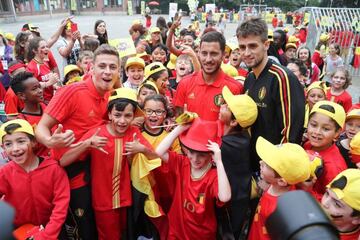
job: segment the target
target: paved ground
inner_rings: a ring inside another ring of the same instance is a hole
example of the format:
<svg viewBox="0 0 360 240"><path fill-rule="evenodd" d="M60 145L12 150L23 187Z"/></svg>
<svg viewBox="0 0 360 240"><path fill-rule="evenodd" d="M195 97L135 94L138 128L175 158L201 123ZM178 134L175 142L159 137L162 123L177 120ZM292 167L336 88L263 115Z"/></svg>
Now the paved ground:
<svg viewBox="0 0 360 240"><path fill-rule="evenodd" d="M83 33L92 33L93 31L95 21L102 18L107 24L108 33L110 39L128 37L129 35L128 30L134 20L141 19L145 22L141 15L127 16L122 13L118 15L113 14L109 15L94 14L90 15L82 16L77 16L72 20L78 23L79 30ZM43 37L47 38L50 37L57 28L64 16L54 15L51 19L50 16L35 16L19 19L17 23L1 24L1 30L8 32L17 33L25 23L30 22L39 27ZM360 79L358 78L353 80L353 85L348 89L353 97L353 102L359 102L360 94ZM234 37L238 23L228 23L225 32L225 37L228 39ZM182 26L188 26L190 23L190 19L185 17L182 21ZM59 55L58 55L55 46L52 50L59 64L61 63ZM153 16L153 24L156 23L157 16ZM166 20L169 16L162 15Z"/></svg>

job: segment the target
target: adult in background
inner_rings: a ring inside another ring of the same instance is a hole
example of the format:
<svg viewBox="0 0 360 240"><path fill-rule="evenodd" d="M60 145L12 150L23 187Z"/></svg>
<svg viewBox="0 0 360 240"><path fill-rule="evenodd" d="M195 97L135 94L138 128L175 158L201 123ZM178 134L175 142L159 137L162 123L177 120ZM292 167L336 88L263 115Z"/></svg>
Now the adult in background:
<svg viewBox="0 0 360 240"><path fill-rule="evenodd" d="M274 63L268 59L267 52L269 45L267 24L260 18L254 18L245 21L239 26L236 32L239 43L240 54L243 61L251 71L248 75L244 84L244 88L247 94L251 96L258 106L258 117L251 129L251 149L250 156L252 160L252 167L254 171L259 170L259 159L255 149L255 144L258 137L261 136L275 144L289 142L300 143L302 134L304 117L305 103L304 91L296 76L286 68Z"/></svg>
<svg viewBox="0 0 360 240"><path fill-rule="evenodd" d="M119 82L119 74L120 62L118 52L115 48L103 43L94 53L94 62L92 75L77 84L71 84L61 88L50 102L36 129L36 136L39 142L45 145L49 148L53 148L52 152L54 159L59 160L64 153L68 150L70 145L78 140L90 129L102 124L107 111L108 97L116 82ZM71 192L70 207L79 228L79 234L82 239L97 239L96 236L93 212L91 206L91 200L90 189L88 181L89 161L82 161L70 165L66 169L70 182ZM57 128L54 132L50 132L53 127Z"/></svg>
<svg viewBox="0 0 360 240"><path fill-rule="evenodd" d="M174 100L174 104L177 114L183 113L185 103L187 106L187 110L191 112L196 112L202 119L214 121L218 119L221 104L223 104L222 92L222 88L227 85L233 94L242 94L243 86L232 78L227 75L222 71L220 66L224 59L225 55L225 39L223 35L216 31L206 33L202 36L200 44L199 57L201 68L201 70L187 76L181 80L177 88L177 92Z"/></svg>
<svg viewBox="0 0 360 240"><path fill-rule="evenodd" d="M106 23L102 20L98 20L95 22L94 29L94 34L98 36L98 39L100 43L100 45L104 44L108 44L108 35L106 27Z"/></svg>
<svg viewBox="0 0 360 240"><path fill-rule="evenodd" d="M58 42L57 48L60 55L62 56L63 60L63 68L67 65L72 64L76 65L79 55L80 49L82 44L80 40L81 36L79 31L72 32L71 28L71 24L67 24L64 28L61 34L62 37Z"/></svg>

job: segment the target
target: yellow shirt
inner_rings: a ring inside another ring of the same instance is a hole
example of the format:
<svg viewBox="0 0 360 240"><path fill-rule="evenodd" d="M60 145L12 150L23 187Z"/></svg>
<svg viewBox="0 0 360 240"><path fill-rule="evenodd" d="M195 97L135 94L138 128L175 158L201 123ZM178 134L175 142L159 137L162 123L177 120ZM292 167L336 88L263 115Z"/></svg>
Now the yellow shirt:
<svg viewBox="0 0 360 240"><path fill-rule="evenodd" d="M160 133L155 135L149 132L145 129L142 132L142 134L147 141L154 147L152 148L156 148L160 143L168 134L163 128ZM177 137L170 148L171 151L174 151L180 154L182 153L180 143Z"/></svg>

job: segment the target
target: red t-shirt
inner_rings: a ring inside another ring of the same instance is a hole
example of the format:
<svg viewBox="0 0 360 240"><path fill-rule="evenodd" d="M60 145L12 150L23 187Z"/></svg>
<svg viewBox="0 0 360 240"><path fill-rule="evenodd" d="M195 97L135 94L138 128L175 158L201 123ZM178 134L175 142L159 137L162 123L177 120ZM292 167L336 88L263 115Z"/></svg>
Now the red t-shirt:
<svg viewBox="0 0 360 240"><path fill-rule="evenodd" d="M243 90L243 86L232 78L228 76L220 69L219 72L213 84L207 85L204 81L201 71L192 74L186 77L180 81L176 91L176 95L173 102L175 107L184 107L184 104L187 104L187 110L191 112L196 112L201 118L205 120L216 121L220 110L220 105L223 104L222 90L224 86L228 86L233 94L240 94Z"/></svg>
<svg viewBox="0 0 360 240"><path fill-rule="evenodd" d="M39 82L45 82L49 81L49 74L52 73L51 68L49 64L50 63L46 61L42 63L37 63L33 58L28 64L26 70L29 72L33 73L35 78L37 78ZM51 86L50 86L44 89L44 100L45 102L49 102L53 96L54 88Z"/></svg>
<svg viewBox="0 0 360 240"><path fill-rule="evenodd" d="M328 100L339 104L342 105L346 113L351 108L352 104L352 98L350 94L346 91L345 91L341 94L337 96L333 95L332 96L331 89L328 89L326 97L327 99Z"/></svg>
<svg viewBox="0 0 360 240"><path fill-rule="evenodd" d="M112 135L107 129L106 124L91 130L84 134L80 141L87 139L94 135L97 130L100 129L97 135L108 139L107 144L102 148L109 153L107 154L94 148L89 148L87 152L82 156L89 154L91 155L91 166L90 170L91 174L92 200L93 208L98 211L104 211L132 205L132 202L129 165L127 157L122 154L125 153L125 142L132 142L134 133L142 144L149 148L153 148L151 146L143 136L138 128L134 126L130 126L125 133L125 136L119 137ZM83 156L82 159L86 159Z"/></svg>
<svg viewBox="0 0 360 240"><path fill-rule="evenodd" d="M277 205L277 201L278 197L277 196L273 196L271 195L266 191L262 196L257 207L256 211L250 230L249 236L248 240L260 240L271 239L266 229L265 224L265 223L267 219L275 210Z"/></svg>
<svg viewBox="0 0 360 240"><path fill-rule="evenodd" d="M24 102L20 99L17 96L14 92L11 87L9 87L6 93L4 98L5 106L5 113L8 114L12 114L17 113L23 109L24 107Z"/></svg>
<svg viewBox="0 0 360 240"><path fill-rule="evenodd" d="M347 167L346 163L341 154L339 150L335 144L332 145L332 146L322 151L318 152L318 153L323 161L323 171L321 175L317 180L314 185L313 190L319 196L320 200L323 194L324 194L326 189L326 185L330 183L339 173L347 169ZM311 146L310 142L308 142L304 144L304 149L307 150L311 150Z"/></svg>
<svg viewBox="0 0 360 240"><path fill-rule="evenodd" d="M41 113L37 114L22 112L19 114L18 118L23 119L29 122L34 129L34 131L41 118L45 110L46 106L44 103L40 103L40 112ZM35 153L37 156L48 157L50 151L45 145L38 143L37 144Z"/></svg>
<svg viewBox="0 0 360 240"><path fill-rule="evenodd" d="M215 212L215 203L219 205L223 204L217 200L218 196L218 184L217 173L215 168L210 169L202 178L196 180L191 177L191 168L189 159L185 155L180 155L174 152L169 152L169 160L168 164L170 172L175 174L176 178L176 182L174 188L174 195L172 204L168 215L170 227L169 228L169 235L168 239L194 240L193 239L211 240L216 238L217 222Z"/></svg>
<svg viewBox="0 0 360 240"><path fill-rule="evenodd" d="M340 233L340 239L343 240L358 240L360 236L360 227L359 227L353 231L345 233L341 232Z"/></svg>

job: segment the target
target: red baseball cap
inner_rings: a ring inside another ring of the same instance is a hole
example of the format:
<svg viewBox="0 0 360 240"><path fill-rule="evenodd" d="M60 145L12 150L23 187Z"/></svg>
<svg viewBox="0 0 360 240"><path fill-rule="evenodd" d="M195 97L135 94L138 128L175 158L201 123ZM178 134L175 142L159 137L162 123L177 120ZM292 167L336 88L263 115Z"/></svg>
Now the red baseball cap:
<svg viewBox="0 0 360 240"><path fill-rule="evenodd" d="M202 120L198 116L193 122L190 128L185 132L180 135L179 138L182 144L186 147L193 150L198 151L205 152L209 152L207 145L209 140L218 143L220 146L221 140L221 127L219 122Z"/></svg>

